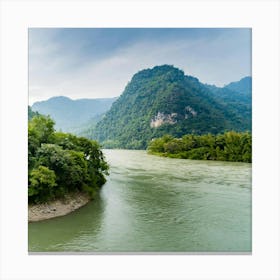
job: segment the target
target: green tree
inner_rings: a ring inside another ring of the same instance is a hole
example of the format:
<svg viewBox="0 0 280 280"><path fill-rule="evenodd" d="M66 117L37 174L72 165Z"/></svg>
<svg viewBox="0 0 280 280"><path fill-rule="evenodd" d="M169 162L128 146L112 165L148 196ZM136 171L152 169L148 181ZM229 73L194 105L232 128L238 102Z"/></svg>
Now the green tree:
<svg viewBox="0 0 280 280"><path fill-rule="evenodd" d="M36 168L32 170L29 179L30 183L28 189L29 202L37 203L39 202L43 202L48 200L54 198L54 188L57 186L56 181L56 176L54 171L49 169L48 167L42 166L41 165Z"/></svg>
<svg viewBox="0 0 280 280"><path fill-rule="evenodd" d="M233 161L242 162L252 162L252 137L249 132L241 133L230 131L223 134L215 135L210 134L200 135L185 135L181 138L177 139L170 136L166 136L152 140L148 147L148 152L152 154L157 154L170 157L194 159L211 160Z"/></svg>
<svg viewBox="0 0 280 280"><path fill-rule="evenodd" d="M35 134L40 144L43 143L48 143L50 140L51 142L51 136L53 135L54 131L54 121L49 117L48 117L41 115L37 115L39 116L35 116L29 121L28 126L29 132Z"/></svg>
<svg viewBox="0 0 280 280"><path fill-rule="evenodd" d="M35 116L29 121L28 134L28 158L29 190L30 202L39 202L50 199L64 196L66 193L78 191L85 191L92 195L106 182L105 175L107 175L109 167L105 160L99 145L96 141L90 140L83 137L78 137L69 133L55 132L53 127L54 123L49 117L39 116ZM45 178L48 176L51 177L49 181Z"/></svg>

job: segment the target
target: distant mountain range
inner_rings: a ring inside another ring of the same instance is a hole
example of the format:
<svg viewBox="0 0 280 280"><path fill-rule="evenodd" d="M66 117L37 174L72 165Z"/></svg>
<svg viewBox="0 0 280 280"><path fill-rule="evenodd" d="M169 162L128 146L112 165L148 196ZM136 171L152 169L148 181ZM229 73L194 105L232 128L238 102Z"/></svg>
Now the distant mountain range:
<svg viewBox="0 0 280 280"><path fill-rule="evenodd" d="M225 101L234 101L243 103L249 105L251 105L252 95L252 78L250 77L244 77L239 81L230 83L222 88L214 86L215 85L204 85L214 93L215 97L223 99Z"/></svg>
<svg viewBox="0 0 280 280"><path fill-rule="evenodd" d="M66 132L70 132L79 134L81 130L84 130L89 125L91 126L98 121L99 121L104 113L109 110L112 104L117 98L110 98L88 99L81 99L73 100L67 97L61 96L56 96L58 97L53 97L45 101L35 102L32 106L32 110L41 114L46 115L50 115L55 121L55 126L56 130L60 130Z"/></svg>
<svg viewBox="0 0 280 280"><path fill-rule="evenodd" d="M234 91L240 94L240 95L244 95L248 97L251 97L252 95L252 78L248 76L249 77L244 77L244 78L237 82L232 82L224 87L230 90Z"/></svg>
<svg viewBox="0 0 280 280"><path fill-rule="evenodd" d="M185 75L183 71L168 64L140 71L134 75L119 98L86 99L72 100L64 96L50 98L46 101L33 103L32 110L45 115L49 115L56 121L56 129L77 134L100 141L103 147L112 148L145 149L149 141L154 138L163 136L165 134L170 134L176 137L191 133L199 135L209 133L218 134L229 130L242 131L251 131L252 111L252 77L246 77L237 82L233 82L223 87L201 83L197 78Z"/></svg>

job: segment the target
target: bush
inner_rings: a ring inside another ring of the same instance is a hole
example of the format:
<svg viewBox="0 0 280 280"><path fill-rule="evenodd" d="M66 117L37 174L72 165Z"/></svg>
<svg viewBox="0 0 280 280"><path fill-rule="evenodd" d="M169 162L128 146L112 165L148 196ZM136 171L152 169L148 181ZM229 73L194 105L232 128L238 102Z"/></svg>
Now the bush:
<svg viewBox="0 0 280 280"><path fill-rule="evenodd" d="M41 165L37 168L33 169L30 175L30 182L28 190L29 200L29 202L37 203L39 202L43 202L48 200L54 198L54 187L56 187L57 186L56 181L56 176L54 171L49 169L48 167L42 166Z"/></svg>

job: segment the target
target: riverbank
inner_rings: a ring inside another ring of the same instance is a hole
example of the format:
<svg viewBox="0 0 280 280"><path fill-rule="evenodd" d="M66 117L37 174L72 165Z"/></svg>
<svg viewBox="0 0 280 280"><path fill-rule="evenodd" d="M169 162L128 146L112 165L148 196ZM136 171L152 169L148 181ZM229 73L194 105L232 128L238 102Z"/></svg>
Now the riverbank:
<svg viewBox="0 0 280 280"><path fill-rule="evenodd" d="M203 155L201 157L197 156L191 157L193 156L189 156L183 153L165 153L167 152L162 153L158 152L154 152L148 151L147 154L162 157L176 159L180 159L199 160L215 161L222 162L239 162L248 163L252 163L252 161L251 159L247 160L240 160L223 158L217 159L219 158L213 158Z"/></svg>
<svg viewBox="0 0 280 280"><path fill-rule="evenodd" d="M154 138L149 144L147 149L150 154L158 155L166 157L183 159L204 160L226 161L235 162L241 162L252 163L252 136L250 132L241 132L229 131L222 134L214 135L210 134L202 135L195 135L191 134L185 135L180 138L175 138L169 135L166 135L160 138Z"/></svg>
<svg viewBox="0 0 280 280"><path fill-rule="evenodd" d="M76 192L71 194L66 195L64 198L40 204L28 205L28 222L34 222L53 218L66 215L74 211L87 204L91 199L89 195L85 193L80 192Z"/></svg>

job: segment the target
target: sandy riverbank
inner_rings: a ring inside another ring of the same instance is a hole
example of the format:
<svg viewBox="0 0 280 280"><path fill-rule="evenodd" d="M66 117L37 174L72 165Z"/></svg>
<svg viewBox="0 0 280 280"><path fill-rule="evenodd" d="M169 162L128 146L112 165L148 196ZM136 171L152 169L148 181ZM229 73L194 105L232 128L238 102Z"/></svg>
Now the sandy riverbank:
<svg viewBox="0 0 280 280"><path fill-rule="evenodd" d="M41 204L31 205L28 206L28 222L34 222L52 218L62 216L72 212L88 203L91 200L88 194L82 193L74 193L72 194L68 194L65 198Z"/></svg>

